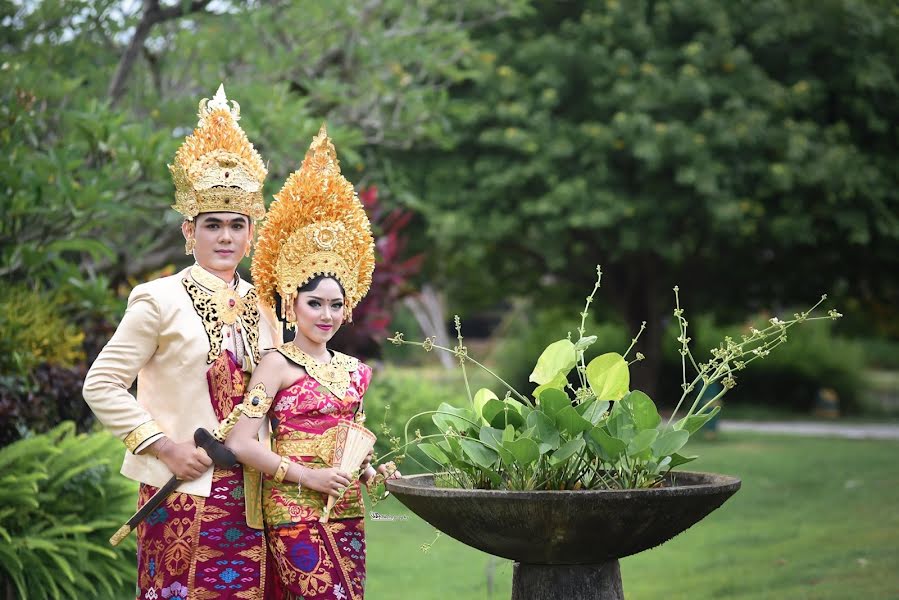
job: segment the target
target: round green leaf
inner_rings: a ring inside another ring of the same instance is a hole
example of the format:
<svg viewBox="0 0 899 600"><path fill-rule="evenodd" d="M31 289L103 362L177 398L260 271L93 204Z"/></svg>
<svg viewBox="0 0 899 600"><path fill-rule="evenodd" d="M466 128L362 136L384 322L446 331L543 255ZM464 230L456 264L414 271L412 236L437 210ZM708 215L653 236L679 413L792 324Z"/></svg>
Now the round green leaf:
<svg viewBox="0 0 899 600"><path fill-rule="evenodd" d="M676 422L673 428L685 430L692 434L698 430L707 422L717 414L720 410L720 406L715 406L712 410L707 413L685 417Z"/></svg>
<svg viewBox="0 0 899 600"><path fill-rule="evenodd" d="M511 453L502 446L503 440L503 430L485 426L480 429L479 435L479 439L490 448L496 451L499 455L504 464L510 464L514 462L514 458Z"/></svg>
<svg viewBox="0 0 899 600"><path fill-rule="evenodd" d="M576 407L577 412L583 417L595 425L599 422L609 407L610 403L607 401L600 401L593 399L587 401L580 404Z"/></svg>
<svg viewBox="0 0 899 600"><path fill-rule="evenodd" d="M484 407L489 400L498 400L497 396L488 388L482 388L475 393L473 400L473 406L476 413L484 417L485 421L489 422L490 418L485 416L483 412Z"/></svg>
<svg viewBox="0 0 899 600"><path fill-rule="evenodd" d="M592 440L598 444L603 452L603 458L608 462L615 462L621 454L625 452L627 445L625 442L610 435L602 427L594 427L588 434Z"/></svg>
<svg viewBox="0 0 899 600"><path fill-rule="evenodd" d="M496 416L504 410L504 406L503 402L495 398L490 398L485 401L481 408L480 413L481 416L484 421L489 424Z"/></svg>
<svg viewBox="0 0 899 600"><path fill-rule="evenodd" d="M511 426L517 429L524 426L525 420L513 405L515 403L508 401L502 402L496 401L499 405L499 410L494 414L489 423L491 427L500 428Z"/></svg>
<svg viewBox="0 0 899 600"><path fill-rule="evenodd" d="M671 456L671 461L670 465L672 469L673 468L691 462L699 456L683 456L676 453Z"/></svg>
<svg viewBox="0 0 899 600"><path fill-rule="evenodd" d="M566 432L570 438L592 428L592 423L580 416L574 408L570 405L564 407L555 414L555 421L561 431Z"/></svg>
<svg viewBox="0 0 899 600"><path fill-rule="evenodd" d="M619 403L620 407L630 414L635 427L638 431L656 428L660 422L661 418L652 400L644 393L638 390L634 390L626 395Z"/></svg>
<svg viewBox="0 0 899 600"><path fill-rule="evenodd" d="M539 408L550 418L554 418L555 414L564 407L571 406L571 400L566 392L561 390L552 388L548 388L541 393L538 399Z"/></svg>
<svg viewBox="0 0 899 600"><path fill-rule="evenodd" d="M463 450L468 457L478 466L487 469L492 467L498 457L498 453L487 447L481 442L470 439L461 439L461 445Z"/></svg>
<svg viewBox="0 0 899 600"><path fill-rule="evenodd" d="M539 398L543 390L550 388L554 388L559 390L563 390L568 382L567 375L560 372L556 376L546 383L538 386L533 392L533 396Z"/></svg>
<svg viewBox="0 0 899 600"><path fill-rule="evenodd" d="M534 369L528 380L541 385L553 380L559 374L566 376L576 363L575 347L569 339L563 339L549 345L540 356Z"/></svg>
<svg viewBox="0 0 899 600"><path fill-rule="evenodd" d="M679 450L686 444L689 439L690 435L686 430L672 430L661 434L658 438L652 445L653 453L657 456L667 457L673 454Z"/></svg>
<svg viewBox="0 0 899 600"><path fill-rule="evenodd" d="M569 441L564 444L557 450L552 453L548 458L550 464L555 467L558 467L562 465L569 459L583 449L585 445L585 441L582 437L578 437Z"/></svg>
<svg viewBox="0 0 899 600"><path fill-rule="evenodd" d="M537 443L530 439L526 438L519 438L519 439L504 442L503 445L515 458L516 463L521 466L526 466L536 461L540 455L539 449Z"/></svg>
<svg viewBox="0 0 899 600"><path fill-rule="evenodd" d="M655 429L646 429L648 430L639 431L629 443L627 449L628 456L635 456L649 449L658 436L659 432Z"/></svg>
<svg viewBox="0 0 899 600"><path fill-rule="evenodd" d="M420 443L417 447L427 456L436 462L441 465L448 466L450 465L450 461L445 452L433 444L427 443Z"/></svg>
<svg viewBox="0 0 899 600"><path fill-rule="evenodd" d="M630 381L627 363L621 355L616 353L607 353L593 359L587 366L586 376L591 389L598 400L618 401L627 393Z"/></svg>
<svg viewBox="0 0 899 600"><path fill-rule="evenodd" d="M535 440L539 443L541 452L559 448L561 441L560 434L554 421L544 413L536 409L528 415L527 425L535 430Z"/></svg>

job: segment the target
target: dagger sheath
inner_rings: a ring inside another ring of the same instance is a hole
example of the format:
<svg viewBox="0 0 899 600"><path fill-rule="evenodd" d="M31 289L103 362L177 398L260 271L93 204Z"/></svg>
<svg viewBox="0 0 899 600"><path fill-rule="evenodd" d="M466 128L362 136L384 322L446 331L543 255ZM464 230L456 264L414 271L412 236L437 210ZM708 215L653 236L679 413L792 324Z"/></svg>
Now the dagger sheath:
<svg viewBox="0 0 899 600"><path fill-rule="evenodd" d="M241 412L236 406L231 412L211 434L204 428L198 428L194 434L194 440L197 446L203 448L217 466L228 468L237 465L237 460L233 453L222 444L238 420ZM177 487L179 480L175 475L162 487L122 526L111 537L109 541L112 546L116 546L123 540L145 519L162 504Z"/></svg>

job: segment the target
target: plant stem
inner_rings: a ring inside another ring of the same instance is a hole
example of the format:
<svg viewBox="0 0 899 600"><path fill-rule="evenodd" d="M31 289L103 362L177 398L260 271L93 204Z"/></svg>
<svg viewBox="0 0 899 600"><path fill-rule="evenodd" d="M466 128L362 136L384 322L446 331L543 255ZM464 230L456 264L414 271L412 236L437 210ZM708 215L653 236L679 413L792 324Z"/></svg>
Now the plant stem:
<svg viewBox="0 0 899 600"><path fill-rule="evenodd" d="M646 327L646 321L643 321L640 328L638 332L632 340L630 345L623 355L623 358L627 359L626 358L629 353L638 341Z"/></svg>
<svg viewBox="0 0 899 600"><path fill-rule="evenodd" d="M494 372L473 358L466 354L464 360L469 361L492 376L504 386L523 403L533 408L534 404ZM431 348L440 350L454 354L458 354L455 350L434 344L430 344ZM423 343L404 340L399 340L399 343L404 345L425 346Z"/></svg>

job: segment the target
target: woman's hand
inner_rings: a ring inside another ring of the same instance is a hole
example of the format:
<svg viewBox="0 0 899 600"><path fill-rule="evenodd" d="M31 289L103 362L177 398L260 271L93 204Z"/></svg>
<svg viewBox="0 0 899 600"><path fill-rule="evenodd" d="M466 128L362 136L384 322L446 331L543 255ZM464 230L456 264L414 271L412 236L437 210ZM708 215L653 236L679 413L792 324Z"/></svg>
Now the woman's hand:
<svg viewBox="0 0 899 600"><path fill-rule="evenodd" d="M299 483L302 487L308 488L337 498L350 484L350 478L348 474L335 468L313 469L304 466L300 474Z"/></svg>
<svg viewBox="0 0 899 600"><path fill-rule="evenodd" d="M397 469L395 464L391 461L378 466L377 472L384 476L385 479L398 479L402 477L402 475L398 469Z"/></svg>
<svg viewBox="0 0 899 600"><path fill-rule="evenodd" d="M369 463L367 467L361 472L360 479L361 483L367 485L370 480L375 477L377 473L375 469Z"/></svg>
<svg viewBox="0 0 899 600"><path fill-rule="evenodd" d="M373 457L373 449L367 455L363 461L360 466L360 472L365 473L369 468L371 464Z"/></svg>

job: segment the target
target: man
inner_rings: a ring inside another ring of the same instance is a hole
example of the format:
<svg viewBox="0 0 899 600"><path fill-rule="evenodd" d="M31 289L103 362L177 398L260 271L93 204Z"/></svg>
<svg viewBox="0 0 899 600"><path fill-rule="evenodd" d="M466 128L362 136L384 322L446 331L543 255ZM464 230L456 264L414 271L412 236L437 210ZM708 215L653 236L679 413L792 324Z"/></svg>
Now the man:
<svg viewBox="0 0 899 600"><path fill-rule="evenodd" d="M265 215L261 188L268 171L239 125L239 104L228 101L221 86L213 99L200 101L199 124L178 150L171 170L176 188L174 208L184 215L185 252L193 255L197 263L175 275L139 285L130 294L127 310L115 333L92 366L84 383L84 397L100 421L125 443L127 450L121 473L141 483L138 504L142 505L174 474L184 483L138 527L138 598L264 598L265 550L263 532L248 526L244 497L255 489L240 469L213 468L211 459L193 443L193 433L199 426L212 431L243 398L246 380L265 350L281 342L271 314L260 309L254 288L236 273L237 264L250 251L254 222ZM137 399L127 391L137 378Z"/></svg>

